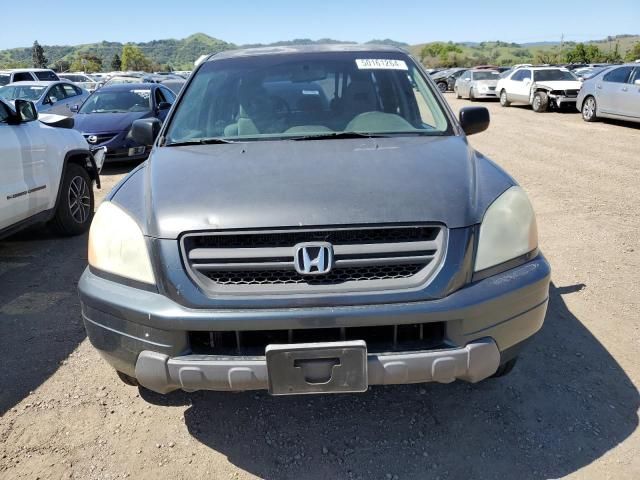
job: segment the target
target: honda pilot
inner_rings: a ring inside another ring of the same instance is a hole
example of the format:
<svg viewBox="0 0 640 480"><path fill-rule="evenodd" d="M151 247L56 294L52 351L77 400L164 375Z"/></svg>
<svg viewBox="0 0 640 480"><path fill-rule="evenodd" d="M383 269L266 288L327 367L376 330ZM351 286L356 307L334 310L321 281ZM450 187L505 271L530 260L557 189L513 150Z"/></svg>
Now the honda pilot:
<svg viewBox="0 0 640 480"><path fill-rule="evenodd" d="M79 283L83 319L90 341L123 380L163 394L177 389L239 391L264 389L275 395L366 391L372 385L463 381L474 382L510 372L524 343L542 327L548 302L550 267L539 249L534 211L524 190L502 169L470 146L466 136L487 129L490 115L484 107L464 107L456 118L421 65L399 48L336 45L250 49L217 53L198 65L162 125L157 119L136 120L130 134L139 144L154 145L149 158L116 186L97 210L89 235L88 266Z"/></svg>

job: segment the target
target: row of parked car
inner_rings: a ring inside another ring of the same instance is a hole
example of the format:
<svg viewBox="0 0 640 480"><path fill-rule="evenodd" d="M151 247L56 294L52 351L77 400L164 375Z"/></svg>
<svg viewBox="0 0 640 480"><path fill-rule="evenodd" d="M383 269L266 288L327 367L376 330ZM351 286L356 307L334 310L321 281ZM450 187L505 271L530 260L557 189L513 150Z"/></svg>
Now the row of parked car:
<svg viewBox="0 0 640 480"><path fill-rule="evenodd" d="M542 66L520 65L504 70L487 67L478 67L470 69L460 69L435 78L436 83L441 91L453 90L457 98L468 98L472 101L479 99L498 99L503 107L508 107L513 103L529 104L535 112L543 112L552 109L580 110L585 121L592 122L600 118L610 118L629 121L640 122L640 62L617 65L599 66L588 66L573 70L560 66ZM449 88L449 81L455 76L454 84ZM580 70L582 77L578 76L576 70Z"/></svg>
<svg viewBox="0 0 640 480"><path fill-rule="evenodd" d="M73 117L66 125L79 131L91 147L106 147L106 157L107 161L120 160L139 160L147 157L151 145L142 145L132 139L131 128L134 121L143 118L156 118L162 122L186 79L176 74L147 74L115 72L111 75L103 74L98 77L89 77L83 74L60 74L44 69L2 71L4 86L0 87L0 97L14 107L18 99L32 102L40 118L50 122L55 121L54 116Z"/></svg>

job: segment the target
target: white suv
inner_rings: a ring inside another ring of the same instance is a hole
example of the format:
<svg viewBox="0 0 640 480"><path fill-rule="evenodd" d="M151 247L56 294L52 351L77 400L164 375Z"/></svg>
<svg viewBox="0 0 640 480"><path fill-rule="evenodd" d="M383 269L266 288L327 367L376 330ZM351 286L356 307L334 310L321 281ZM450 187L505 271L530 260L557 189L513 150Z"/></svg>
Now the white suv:
<svg viewBox="0 0 640 480"><path fill-rule="evenodd" d="M75 235L83 233L88 229L93 215L94 201L93 182L99 187L99 172L104 156L104 149L92 154L87 143L80 133L71 129L73 119L57 117L66 128L57 128L38 121L38 115L32 102L16 99L14 108L0 98L0 166L2 173L0 177L0 238L35 223L48 222L62 235ZM57 119L50 117L49 122Z"/></svg>
<svg viewBox="0 0 640 480"><path fill-rule="evenodd" d="M34 68L30 69L20 69L0 70L0 86L3 86L12 83L24 81L57 81L60 79L53 70L47 69L39 69Z"/></svg>
<svg viewBox="0 0 640 480"><path fill-rule="evenodd" d="M568 105L575 109L576 100L581 87L581 83L574 74L565 68L557 67L524 67L515 69L508 75L498 81L496 89L503 107L508 107L512 103L523 103L530 104L535 112L543 112L553 107L560 109Z"/></svg>

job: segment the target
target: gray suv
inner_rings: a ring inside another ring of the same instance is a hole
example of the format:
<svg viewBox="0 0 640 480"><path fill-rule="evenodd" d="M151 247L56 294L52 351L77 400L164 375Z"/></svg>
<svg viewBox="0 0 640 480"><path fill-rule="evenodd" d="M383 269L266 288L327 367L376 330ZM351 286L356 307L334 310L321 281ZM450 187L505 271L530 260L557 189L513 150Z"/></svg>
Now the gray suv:
<svg viewBox="0 0 640 480"><path fill-rule="evenodd" d="M186 84L163 125L153 118L135 121L130 134L142 144L155 143L149 159L129 174L108 196L97 211L89 235L89 265L79 283L82 312L89 339L125 382L163 393L178 389L237 391L267 388L273 395L367 391L368 385L466 381L473 382L509 373L524 342L541 328L547 309L550 267L538 249L535 215L526 194L505 171L470 147L465 136L487 129L490 117L485 107L466 107L455 117L422 67L400 49L367 45L252 49L219 53L202 62Z"/></svg>

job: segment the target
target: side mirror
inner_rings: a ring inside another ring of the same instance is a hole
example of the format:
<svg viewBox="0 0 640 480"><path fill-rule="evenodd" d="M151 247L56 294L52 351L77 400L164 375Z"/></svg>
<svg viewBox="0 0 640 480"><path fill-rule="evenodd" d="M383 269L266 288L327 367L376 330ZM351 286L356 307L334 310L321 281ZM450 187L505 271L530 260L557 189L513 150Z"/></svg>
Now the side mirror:
<svg viewBox="0 0 640 480"><path fill-rule="evenodd" d="M461 109L459 113L459 121L462 128L466 135L470 135L481 132L487 129L490 123L490 115L488 109L485 107L479 107L475 106L473 107L466 107Z"/></svg>
<svg viewBox="0 0 640 480"><path fill-rule="evenodd" d="M167 110L171 108L171 104L167 102L160 102L158 105L158 110L160 111Z"/></svg>
<svg viewBox="0 0 640 480"><path fill-rule="evenodd" d="M15 108L19 123L24 123L33 121L38 119L38 114L35 106L33 102L21 99L17 99L15 102Z"/></svg>
<svg viewBox="0 0 640 480"><path fill-rule="evenodd" d="M69 108L71 112L76 113L79 111L80 107L79 103L74 105L71 105Z"/></svg>
<svg viewBox="0 0 640 480"><path fill-rule="evenodd" d="M145 118L133 122L131 130L132 138L138 143L145 146L153 144L160 131L162 124L157 118Z"/></svg>

